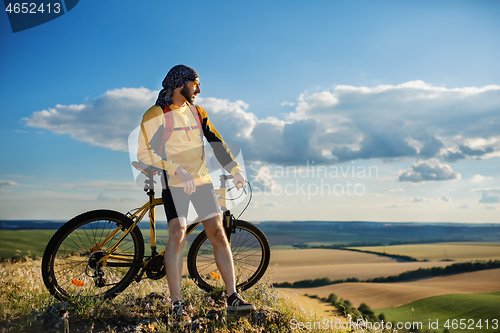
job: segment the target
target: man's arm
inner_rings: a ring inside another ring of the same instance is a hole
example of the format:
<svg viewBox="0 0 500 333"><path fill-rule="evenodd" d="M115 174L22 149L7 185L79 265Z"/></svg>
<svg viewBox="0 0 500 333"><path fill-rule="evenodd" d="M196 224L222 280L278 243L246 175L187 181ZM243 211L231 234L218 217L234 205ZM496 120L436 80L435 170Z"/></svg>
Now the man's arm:
<svg viewBox="0 0 500 333"><path fill-rule="evenodd" d="M205 137L211 146L217 159L224 169L229 172L234 176L233 180L238 189L246 184L247 181L243 174L240 166L223 140L221 136L210 121L206 112L203 108L197 106L202 119L202 129Z"/></svg>
<svg viewBox="0 0 500 333"><path fill-rule="evenodd" d="M197 106L201 116L202 120L202 125L203 133L205 137L211 146L217 159L224 169L234 175L235 174L242 171L242 170L235 158L232 154L230 150L223 140L221 136L217 131L209 119L207 114L205 110L201 107Z"/></svg>

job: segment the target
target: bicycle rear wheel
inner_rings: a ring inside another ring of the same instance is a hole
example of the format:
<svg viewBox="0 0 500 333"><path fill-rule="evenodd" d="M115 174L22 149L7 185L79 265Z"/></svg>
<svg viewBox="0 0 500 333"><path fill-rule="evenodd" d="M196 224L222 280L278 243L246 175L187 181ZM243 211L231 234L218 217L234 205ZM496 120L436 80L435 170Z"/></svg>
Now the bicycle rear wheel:
<svg viewBox="0 0 500 333"><path fill-rule="evenodd" d="M96 297L111 298L126 288L133 280L142 265L144 250L144 240L138 227L134 228L120 243L116 249L106 261L104 265L98 261L124 236L124 232L132 225L132 221L124 215L118 212L107 210L97 210L82 214L70 220L57 231L49 242L45 250L42 261L42 272L43 280L50 293L60 300L66 301L76 297L98 298Z"/></svg>
<svg viewBox="0 0 500 333"><path fill-rule="evenodd" d="M253 286L264 274L269 264L270 256L270 248L268 240L262 231L254 225L248 222L240 220L235 220L235 231L230 235L231 247L235 271L236 284L237 290L245 290ZM191 246L188 255L187 263L189 272L191 277L198 286L208 292L220 287L224 287L221 275L216 265L214 257L213 247L208 239L205 230L196 237Z"/></svg>

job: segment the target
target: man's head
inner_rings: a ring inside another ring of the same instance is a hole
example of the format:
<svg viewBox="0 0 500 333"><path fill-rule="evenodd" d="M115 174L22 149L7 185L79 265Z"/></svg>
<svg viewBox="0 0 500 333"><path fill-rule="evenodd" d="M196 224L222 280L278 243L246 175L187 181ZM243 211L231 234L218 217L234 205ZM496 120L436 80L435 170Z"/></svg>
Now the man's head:
<svg viewBox="0 0 500 333"><path fill-rule="evenodd" d="M162 106L172 104L172 100L171 97L174 90L181 87L181 93L191 104L195 96L199 91L199 77L197 72L193 69L184 65L177 65L170 69L162 83L163 88L159 93L156 105Z"/></svg>
<svg viewBox="0 0 500 333"><path fill-rule="evenodd" d="M180 94L190 103L193 104L195 98L197 94L201 92L200 89L200 84L198 79L197 79L190 81L182 86L183 87L175 88L180 90Z"/></svg>

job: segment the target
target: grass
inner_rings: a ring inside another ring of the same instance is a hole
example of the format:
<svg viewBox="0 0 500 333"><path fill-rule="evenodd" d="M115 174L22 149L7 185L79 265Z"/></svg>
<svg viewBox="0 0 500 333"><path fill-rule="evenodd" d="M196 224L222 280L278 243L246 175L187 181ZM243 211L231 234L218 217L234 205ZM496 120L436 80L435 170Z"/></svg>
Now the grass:
<svg viewBox="0 0 500 333"><path fill-rule="evenodd" d="M286 225L284 225L278 230L263 230L271 242L272 243L278 245L293 246L294 244L298 244L311 247L323 245L328 246L340 244L344 244L359 241L359 235L354 232L348 233L333 232L326 230L319 230L315 231L307 230L302 230L298 231L292 230L288 230ZM370 235L364 235L363 240L369 242L381 241L379 237Z"/></svg>
<svg viewBox="0 0 500 333"><path fill-rule="evenodd" d="M495 293L479 294L460 294L437 296L418 300L403 306L392 308L378 309L374 311L383 312L387 320L398 322L423 322L423 329L428 329L429 322L434 323L438 321L438 332L444 331L446 322L451 326L455 318L459 324L460 319L465 319L466 326L474 324L474 325L465 329L454 329L450 326L449 330L454 333L465 332L499 332L500 328L500 292ZM481 319L482 328L475 327ZM496 319L497 327L493 327L495 318ZM486 319L489 324L489 329L486 328Z"/></svg>
<svg viewBox="0 0 500 333"><path fill-rule="evenodd" d="M0 258L10 259L14 258L21 258L27 255L37 256L41 256L46 246L50 239L57 230L0 230Z"/></svg>
<svg viewBox="0 0 500 333"><path fill-rule="evenodd" d="M52 236L55 234L56 230L0 230L0 258L6 259L23 258L27 255L34 258L42 256L46 246ZM157 246L159 250L163 249L166 245L168 237L168 230L157 230ZM140 229L144 238L146 251L150 250L150 233L149 229ZM189 237L187 246L185 248L185 254L186 256L189 249L189 245L194 239L203 229L200 226L199 230L195 230Z"/></svg>
<svg viewBox="0 0 500 333"><path fill-rule="evenodd" d="M43 284L40 271L40 260L29 259L25 262L3 263L0 267L0 332L25 332L30 333L47 332L51 333L64 332L214 332L289 332L292 319L302 322L312 322L316 320L314 315L296 306L290 299L271 286L270 281L263 281L252 288L242 293L245 298L255 304L259 310L253 313L244 315L229 314L225 312L225 297L220 292L211 294L203 292L188 279L184 280L183 291L193 323L191 327L173 327L172 319L169 314L170 302L165 278L157 281L144 280L139 283L133 283L113 300L96 300L92 301L81 299L71 303L59 302L50 295ZM308 332L329 332L321 329ZM345 329L332 332L345 332ZM338 321L346 320L340 317Z"/></svg>
<svg viewBox="0 0 500 333"><path fill-rule="evenodd" d="M128 330L142 332L172 332L168 314L169 302L165 278L158 281L145 280L138 284L134 283L114 300L91 302L80 301L72 305L59 302L49 295L41 281L40 260L29 260L23 263L3 263L0 267L0 332L99 332L120 332ZM271 286L270 280L260 284L244 293L245 298L255 303L260 310L253 315L245 316L232 316L223 313L224 299L214 295L206 294L187 280L183 288L190 306L189 310L192 317L197 319L198 330L205 331L211 329L218 332L231 332L288 331L291 318L306 322L315 322L315 316L301 309ZM406 322L410 319L419 320L426 324L430 320L439 320L441 333L446 319L459 319L459 314L465 319L481 320L500 318L499 309L500 293L490 294L437 296L416 301L405 307L378 309L377 313L384 312L388 319ZM1 230L0 235L0 256L6 258L41 255L54 230L31 230L21 231ZM323 276L327 268L320 260L319 254L324 254L327 262L333 263L330 254L339 254L334 250L318 250L317 256L300 258L301 250L283 251L283 258L293 256L293 260L288 263L283 261L281 267L270 266L270 270L288 269L306 274L308 278ZM463 258L468 252L478 250L472 255L488 255L489 251L498 251L498 244L475 243L410 244L406 248L412 251L431 249L431 245L460 247L468 246L458 258ZM387 265L394 265L387 259L371 255L357 254L366 256L357 264L365 271L386 271ZM353 258L335 256L335 270L345 266L348 276L353 276ZM440 265L446 263L430 262L418 264ZM273 259L280 259L277 250L273 255ZM165 241L163 231L160 243ZM17 251L21 244L24 252ZM148 232L142 231L147 240ZM438 252L443 252L443 248L438 248ZM491 332L483 328L481 332ZM454 252L446 251L450 256Z"/></svg>

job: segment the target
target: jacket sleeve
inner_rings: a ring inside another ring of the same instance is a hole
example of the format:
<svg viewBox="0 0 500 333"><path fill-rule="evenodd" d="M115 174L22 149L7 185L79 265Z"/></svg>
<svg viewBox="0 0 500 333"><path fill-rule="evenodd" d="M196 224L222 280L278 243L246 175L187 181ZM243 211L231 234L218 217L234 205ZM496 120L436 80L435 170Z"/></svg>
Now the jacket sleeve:
<svg viewBox="0 0 500 333"><path fill-rule="evenodd" d="M204 109L197 105L196 106L200 113L201 117L203 134L209 143L213 150L214 154L218 161L223 167L227 171L233 175L237 173L243 171L228 147L209 119L207 113Z"/></svg>
<svg viewBox="0 0 500 333"><path fill-rule="evenodd" d="M138 149L137 156L140 161L148 165L154 166L154 167L167 170L169 175L174 175L178 165L166 159L164 146L162 145L164 125L163 122L163 112L160 107L153 106L144 114L141 125L138 141Z"/></svg>

